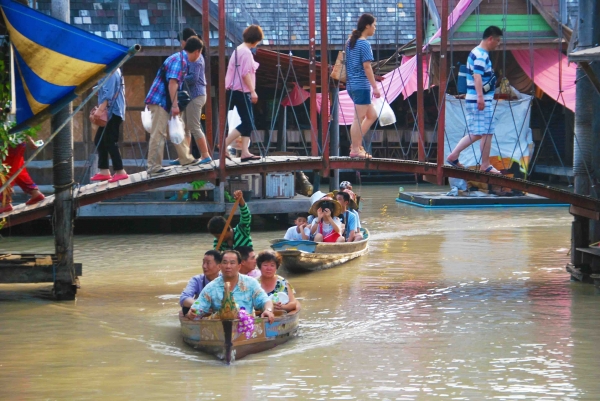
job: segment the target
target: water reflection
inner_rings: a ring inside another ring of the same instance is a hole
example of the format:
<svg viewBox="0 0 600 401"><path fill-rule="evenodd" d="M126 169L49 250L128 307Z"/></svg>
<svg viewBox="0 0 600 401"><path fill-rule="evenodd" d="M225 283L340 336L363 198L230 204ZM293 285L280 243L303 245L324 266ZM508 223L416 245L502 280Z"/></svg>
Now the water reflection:
<svg viewBox="0 0 600 401"><path fill-rule="evenodd" d="M200 257L213 241L205 235L190 234L172 235L86 236L76 237L76 259L84 264L81 292L76 303L55 303L50 299L48 285L1 286L0 294L0 399L110 399L261 400L266 398L386 400L422 400L442 398L461 400L498 399L562 400L571 399L595 399L600 387L595 376L598 357L598 298L592 287L569 282L565 271L571 219L565 208L430 211L394 203L394 189L372 186L361 190L364 201L363 219L372 233L371 253L340 268L304 275L288 274L303 305L300 337L271 351L250 356L229 367L184 345L179 334L177 297L190 276L200 271ZM52 238L4 238L3 247L17 252L52 251ZM258 249L265 248L276 233L262 232L253 235Z"/></svg>

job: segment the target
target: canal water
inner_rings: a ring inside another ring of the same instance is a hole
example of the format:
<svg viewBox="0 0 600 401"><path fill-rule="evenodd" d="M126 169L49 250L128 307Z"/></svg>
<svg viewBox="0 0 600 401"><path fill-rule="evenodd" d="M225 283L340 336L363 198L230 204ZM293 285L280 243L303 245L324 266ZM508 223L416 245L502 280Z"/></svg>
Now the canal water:
<svg viewBox="0 0 600 401"><path fill-rule="evenodd" d="M436 400L560 400L599 399L600 385L597 375L600 357L600 297L592 286L571 282L564 268L569 259L571 217L565 207L428 210L395 203L396 186L376 187L358 189L363 199L362 221L371 231L370 254L335 269L303 275L284 274L292 281L303 307L299 337L276 349L247 357L228 367L211 357L193 350L181 341L177 316L179 294L191 276L201 272L201 254L212 246L212 238L205 234L164 235L76 236L75 260L84 264L77 302L52 302L48 285L0 286L0 400L136 400L259 400L281 398L308 400ZM54 250L52 237L4 237L0 243L4 250L29 252ZM267 248L269 239L284 233L280 232L257 232L252 235L257 249Z"/></svg>

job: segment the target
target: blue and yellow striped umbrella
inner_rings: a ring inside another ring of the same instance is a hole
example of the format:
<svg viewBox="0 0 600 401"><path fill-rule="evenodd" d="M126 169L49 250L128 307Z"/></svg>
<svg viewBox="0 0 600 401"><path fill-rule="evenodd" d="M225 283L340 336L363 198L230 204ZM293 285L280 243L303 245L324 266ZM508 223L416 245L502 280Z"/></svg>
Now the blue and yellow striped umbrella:
<svg viewBox="0 0 600 401"><path fill-rule="evenodd" d="M12 131L17 131L39 123L43 119L57 112L76 97L81 91L90 87L92 83L108 73L128 54L128 48L112 42L53 18L28 7L10 0L0 0L0 7L15 54L15 82L17 127Z"/></svg>

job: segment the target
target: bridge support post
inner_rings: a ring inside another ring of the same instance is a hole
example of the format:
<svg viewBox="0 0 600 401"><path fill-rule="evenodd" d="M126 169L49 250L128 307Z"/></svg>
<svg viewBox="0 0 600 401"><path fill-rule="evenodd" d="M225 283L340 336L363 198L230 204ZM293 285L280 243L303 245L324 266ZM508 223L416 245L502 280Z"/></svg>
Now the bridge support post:
<svg viewBox="0 0 600 401"><path fill-rule="evenodd" d="M448 0L442 0L441 15L441 31L440 54L439 81L439 103L438 123L437 168L436 172L438 185L443 185L444 181L444 177L443 166L445 161L444 154L445 132L445 100L447 80L447 61L446 57L447 53L448 33ZM416 67L421 69L421 64Z"/></svg>
<svg viewBox="0 0 600 401"><path fill-rule="evenodd" d="M586 255L578 249L584 248L588 248L589 242L589 219L582 216L574 215L574 220L572 223L571 266L567 266L567 269L570 273L572 277L579 281L584 281L590 273Z"/></svg>
<svg viewBox="0 0 600 401"><path fill-rule="evenodd" d="M54 270L54 295L59 300L74 300L77 289L77 280L73 258L73 221L74 215L73 192L73 144L72 125L69 121L54 139L53 150L53 178L55 190L55 196L53 220L55 243L55 249L57 260ZM70 22L70 4L68 0L51 0L51 12L53 17L68 23ZM52 131L56 130L69 116L72 112L72 105L70 104L53 116L51 122Z"/></svg>

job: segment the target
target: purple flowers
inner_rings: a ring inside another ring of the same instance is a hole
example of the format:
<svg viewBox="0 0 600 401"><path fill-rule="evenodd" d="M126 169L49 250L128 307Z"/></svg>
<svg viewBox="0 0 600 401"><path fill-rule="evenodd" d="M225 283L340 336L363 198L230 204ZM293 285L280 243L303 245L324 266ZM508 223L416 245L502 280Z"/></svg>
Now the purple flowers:
<svg viewBox="0 0 600 401"><path fill-rule="evenodd" d="M249 315L246 311L244 307L241 307L239 311L238 318L239 320L237 328L237 333L244 333L247 339L251 338L254 331L254 320L253 316Z"/></svg>

